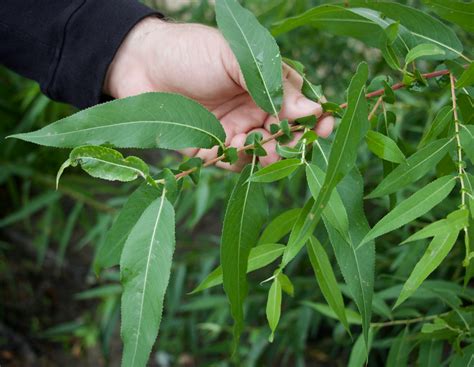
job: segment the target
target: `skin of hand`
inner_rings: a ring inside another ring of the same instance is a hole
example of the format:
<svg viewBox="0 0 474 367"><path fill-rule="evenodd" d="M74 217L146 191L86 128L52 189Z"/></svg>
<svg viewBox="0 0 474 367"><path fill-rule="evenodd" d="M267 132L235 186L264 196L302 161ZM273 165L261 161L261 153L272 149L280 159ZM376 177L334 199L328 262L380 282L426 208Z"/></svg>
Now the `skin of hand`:
<svg viewBox="0 0 474 367"><path fill-rule="evenodd" d="M225 39L217 29L199 24L184 24L168 22L151 16L139 22L125 38L108 69L104 85L104 92L115 98L122 98L148 92L170 92L184 95L201 103L220 120L227 135L226 144L238 148L244 145L247 135L253 132L260 132L264 138L269 137L270 125L278 122L276 118L261 110L253 101L246 89L245 82L237 61ZM313 114L319 118L323 113L320 105L304 97L301 92L302 80L301 76L287 65L283 65L284 101L278 118L292 120ZM212 149L186 149L180 152L187 155L199 157L206 161L217 156L217 146ZM330 116L319 120L315 130L319 136L326 137L333 131L334 119ZM265 166L278 160L275 141L271 141L264 145L268 155L260 158L260 163ZM217 166L238 171L252 158L242 151L237 164L231 165L218 161ZM302 133L296 133L294 142L300 137Z"/></svg>

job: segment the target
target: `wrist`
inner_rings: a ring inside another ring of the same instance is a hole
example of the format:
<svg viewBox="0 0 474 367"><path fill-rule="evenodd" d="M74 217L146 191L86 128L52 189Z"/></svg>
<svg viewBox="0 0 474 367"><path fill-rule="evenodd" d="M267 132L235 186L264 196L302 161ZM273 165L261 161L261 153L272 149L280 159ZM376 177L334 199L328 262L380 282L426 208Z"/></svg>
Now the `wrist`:
<svg viewBox="0 0 474 367"><path fill-rule="evenodd" d="M121 98L139 93L139 89L143 89L143 87L148 81L148 66L146 63L148 59L146 55L150 52L147 40L151 34L162 29L167 23L157 17L148 17L143 19L132 28L123 41L116 53L107 71L103 87L103 92L108 95L115 98Z"/></svg>

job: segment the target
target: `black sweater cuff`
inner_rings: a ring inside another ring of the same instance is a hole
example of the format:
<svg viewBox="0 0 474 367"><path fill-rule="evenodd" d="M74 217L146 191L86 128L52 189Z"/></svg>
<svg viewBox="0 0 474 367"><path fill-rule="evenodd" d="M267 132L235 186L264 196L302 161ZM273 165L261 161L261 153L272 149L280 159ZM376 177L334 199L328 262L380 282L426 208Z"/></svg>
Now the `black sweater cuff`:
<svg viewBox="0 0 474 367"><path fill-rule="evenodd" d="M89 107L100 102L102 96L102 89L108 67L119 47L129 31L142 19L153 14L160 15L153 10L133 0L116 0L112 1L96 0L89 0L83 2L70 16L64 27L62 45L56 49L57 54L51 67L48 80L43 87L43 91L53 99L69 103L81 108Z"/></svg>

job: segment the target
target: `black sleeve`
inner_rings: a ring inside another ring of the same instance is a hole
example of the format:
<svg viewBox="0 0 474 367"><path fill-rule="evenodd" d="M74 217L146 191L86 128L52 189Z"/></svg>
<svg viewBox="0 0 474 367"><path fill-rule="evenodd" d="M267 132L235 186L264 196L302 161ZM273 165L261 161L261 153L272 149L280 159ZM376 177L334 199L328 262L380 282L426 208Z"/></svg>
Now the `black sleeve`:
<svg viewBox="0 0 474 367"><path fill-rule="evenodd" d="M140 20L156 12L134 0L0 0L0 63L24 76L39 82L43 92L53 99L72 104L80 108L88 107L99 102L102 95L102 88L107 69L122 41L131 28Z"/></svg>

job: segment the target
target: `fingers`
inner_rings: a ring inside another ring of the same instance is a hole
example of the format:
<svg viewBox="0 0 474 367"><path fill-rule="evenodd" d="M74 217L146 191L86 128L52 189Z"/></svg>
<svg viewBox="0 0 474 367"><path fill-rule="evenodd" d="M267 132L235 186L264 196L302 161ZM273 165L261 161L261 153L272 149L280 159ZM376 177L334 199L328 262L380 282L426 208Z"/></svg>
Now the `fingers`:
<svg viewBox="0 0 474 367"><path fill-rule="evenodd" d="M315 132L316 132L318 136L325 138L329 137L333 130L334 129L335 121L334 117L330 115L329 115L322 117L318 122L315 128Z"/></svg>

